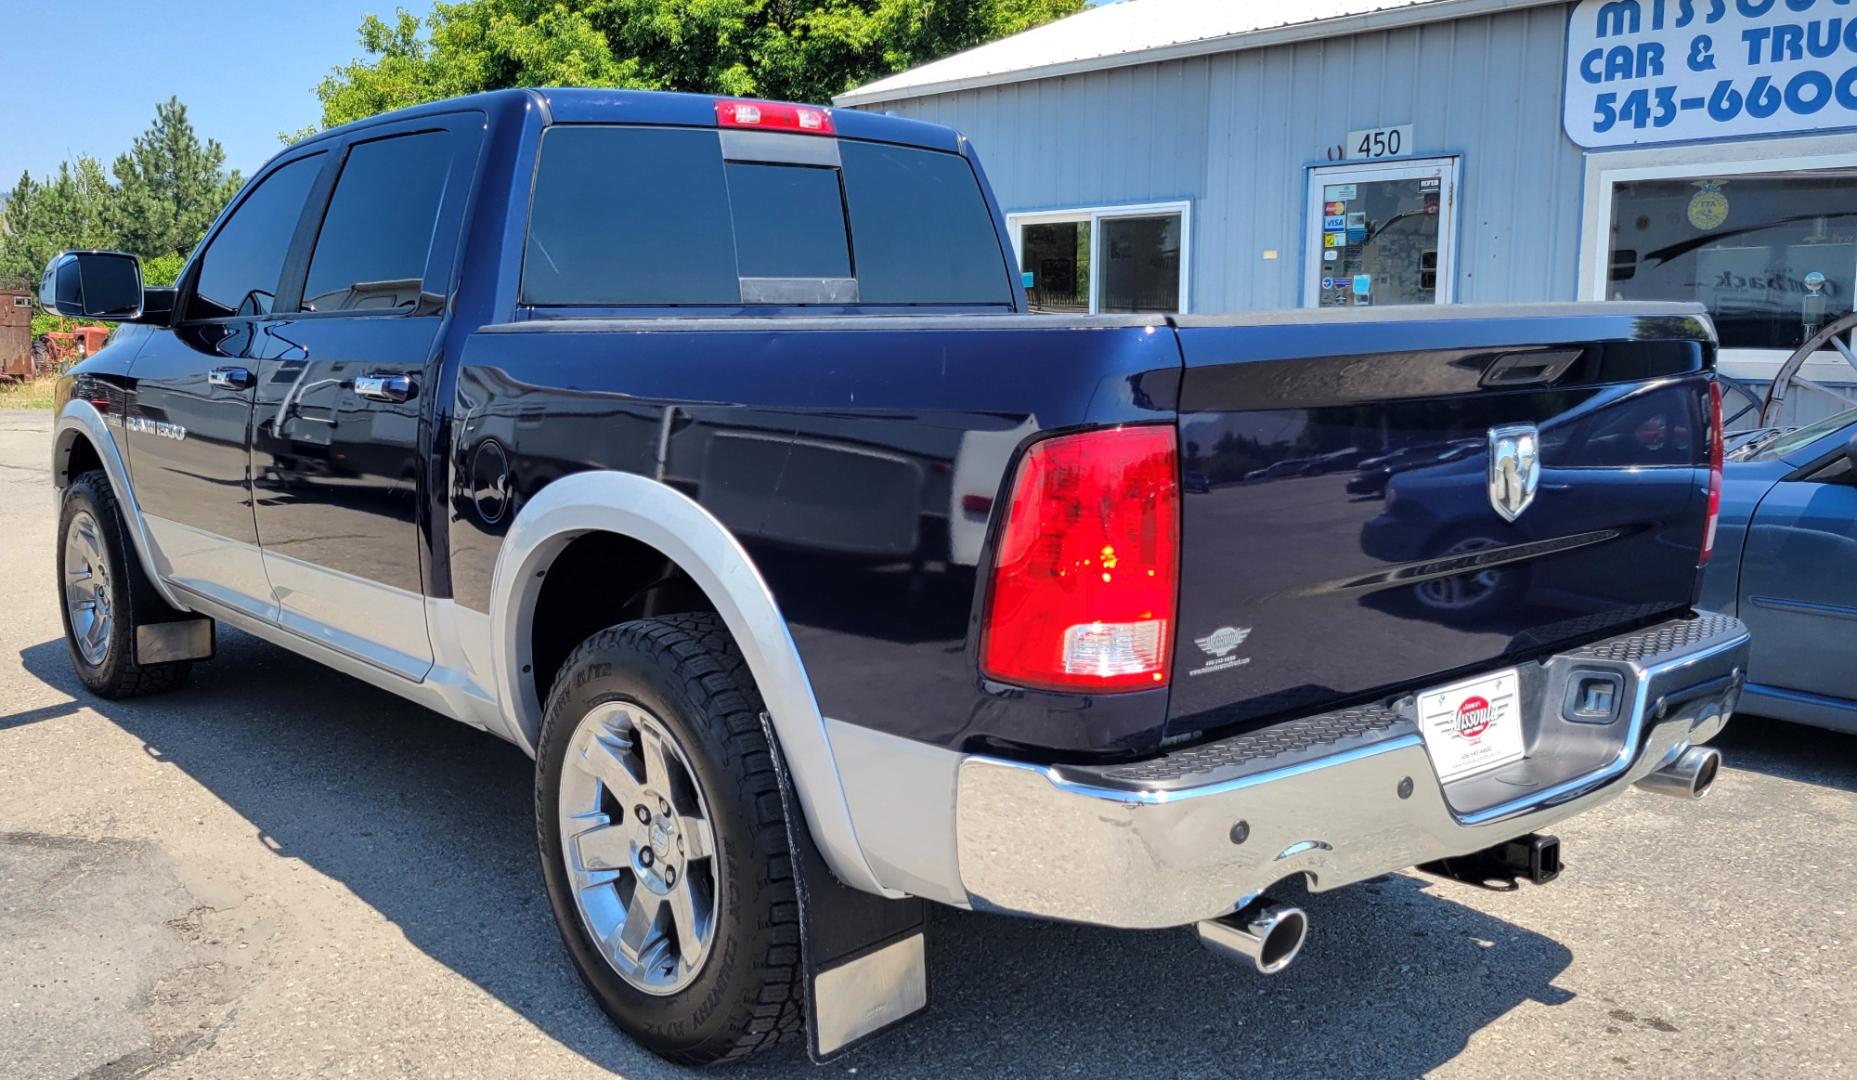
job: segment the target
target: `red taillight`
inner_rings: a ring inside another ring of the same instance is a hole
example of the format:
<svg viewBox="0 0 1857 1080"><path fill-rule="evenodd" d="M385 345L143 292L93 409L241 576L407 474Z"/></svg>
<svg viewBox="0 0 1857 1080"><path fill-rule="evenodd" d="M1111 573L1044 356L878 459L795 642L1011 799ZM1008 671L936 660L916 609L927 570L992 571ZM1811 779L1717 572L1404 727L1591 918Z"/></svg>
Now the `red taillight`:
<svg viewBox="0 0 1857 1080"><path fill-rule="evenodd" d="M1706 526L1701 549L1700 564L1705 566L1711 557L1715 543L1720 513L1724 478L1724 442L1723 397L1720 383L1711 381L1710 386L1710 471Z"/></svg>
<svg viewBox="0 0 1857 1080"><path fill-rule="evenodd" d="M1176 431L1170 426L1132 426L1049 439L1031 446L1019 465L997 550L982 642L982 668L987 677L1014 684L1054 689L1126 690L1167 685L1178 581L1180 507Z"/></svg>
<svg viewBox="0 0 1857 1080"><path fill-rule="evenodd" d="M831 112L825 109L779 103L732 100L718 100L715 105L718 126L747 128L830 135L835 133Z"/></svg>

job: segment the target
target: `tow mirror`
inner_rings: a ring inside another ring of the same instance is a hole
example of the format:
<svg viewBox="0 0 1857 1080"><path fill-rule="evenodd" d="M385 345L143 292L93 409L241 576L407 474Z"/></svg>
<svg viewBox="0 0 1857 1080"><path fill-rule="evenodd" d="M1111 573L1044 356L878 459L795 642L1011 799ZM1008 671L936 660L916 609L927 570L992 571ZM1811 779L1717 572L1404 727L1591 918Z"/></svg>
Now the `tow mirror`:
<svg viewBox="0 0 1857 1080"><path fill-rule="evenodd" d="M117 321L132 321L141 317L143 309L143 286L139 260L132 254L110 251L64 251L50 260L41 279L40 302L45 309L65 317Z"/></svg>

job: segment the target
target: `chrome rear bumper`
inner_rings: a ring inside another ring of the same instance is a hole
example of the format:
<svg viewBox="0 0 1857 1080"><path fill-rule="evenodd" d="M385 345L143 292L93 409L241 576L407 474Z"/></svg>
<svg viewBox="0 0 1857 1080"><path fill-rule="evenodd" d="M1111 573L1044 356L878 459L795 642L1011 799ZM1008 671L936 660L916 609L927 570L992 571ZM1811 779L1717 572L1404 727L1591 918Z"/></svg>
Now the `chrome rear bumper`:
<svg viewBox="0 0 1857 1080"><path fill-rule="evenodd" d="M1717 733L1733 710L1745 672L1748 634L1734 618L1707 614L1612 638L1523 667L1528 758L1482 777L1440 785L1407 701L1307 718L1128 766L1084 770L970 756L959 764L955 849L962 886L974 908L1131 928L1180 926L1229 913L1284 878L1305 874L1313 891L1327 890L1432 860L1460 856L1535 831L1610 799ZM1622 677L1622 712L1607 725L1570 724L1563 716L1561 691L1570 677L1612 671Z"/></svg>

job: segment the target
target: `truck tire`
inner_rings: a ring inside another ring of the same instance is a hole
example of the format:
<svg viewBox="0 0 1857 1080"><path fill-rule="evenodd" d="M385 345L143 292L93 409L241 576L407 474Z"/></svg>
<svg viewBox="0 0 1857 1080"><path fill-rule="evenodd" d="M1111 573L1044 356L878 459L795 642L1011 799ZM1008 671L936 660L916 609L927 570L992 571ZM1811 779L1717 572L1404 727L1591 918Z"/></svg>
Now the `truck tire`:
<svg viewBox="0 0 1857 1080"><path fill-rule="evenodd" d="M114 491L105 472L95 469L78 477L64 489L60 511L57 562L61 612L68 649L79 679L90 692L109 700L171 690L183 684L192 666L191 660L138 666L133 655L136 612L173 612L152 586L133 552Z"/></svg>
<svg viewBox="0 0 1857 1080"><path fill-rule="evenodd" d="M562 665L547 704L537 749L536 818L544 882L568 953L601 1008L620 1028L649 1050L679 1064L700 1065L742 1057L804 1030L798 909L778 777L761 723L762 701L740 654L717 616L688 614L630 622L599 632L581 644Z"/></svg>

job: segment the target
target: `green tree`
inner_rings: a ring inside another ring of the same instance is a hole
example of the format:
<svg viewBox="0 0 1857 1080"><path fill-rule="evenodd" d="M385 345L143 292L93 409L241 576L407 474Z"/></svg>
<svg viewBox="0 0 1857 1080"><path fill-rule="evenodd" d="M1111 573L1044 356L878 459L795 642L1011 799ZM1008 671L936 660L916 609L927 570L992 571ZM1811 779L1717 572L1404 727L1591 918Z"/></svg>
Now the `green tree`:
<svg viewBox="0 0 1857 1080"><path fill-rule="evenodd" d="M677 90L821 102L857 84L1080 11L1086 0L463 0L437 4L425 21L400 8L390 21L369 14L358 31L366 58L337 68L317 87L326 127L432 99L513 86L601 86Z"/></svg>
<svg viewBox="0 0 1857 1080"><path fill-rule="evenodd" d="M166 287L175 283L185 265L185 256L173 253L164 253L142 260L142 274L145 285Z"/></svg>
<svg viewBox="0 0 1857 1080"><path fill-rule="evenodd" d="M101 164L95 159L82 155L73 162L62 162L56 175L41 182L24 173L7 196L4 218L0 220L0 278L15 283L35 284L47 261L62 249L103 248L114 246L115 236L111 223L115 193Z"/></svg>
<svg viewBox="0 0 1857 1080"><path fill-rule="evenodd" d="M0 284L35 285L47 261L60 250L84 248L121 249L141 256L145 282L156 285L171 284L204 231L242 182L238 174L224 170L224 152L216 141L199 142L180 102L172 99L156 107L155 120L108 172L98 160L84 155L60 165L56 174L39 180L24 172L0 203Z"/></svg>
<svg viewBox="0 0 1857 1080"><path fill-rule="evenodd" d="M156 107L155 121L111 167L117 183L112 218L117 245L148 260L164 254L187 255L241 184L240 174L224 170L225 154L217 140L200 141L181 102L173 98Z"/></svg>

